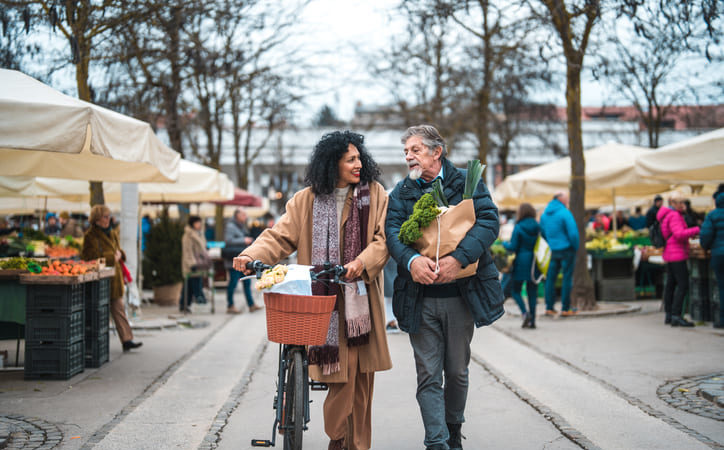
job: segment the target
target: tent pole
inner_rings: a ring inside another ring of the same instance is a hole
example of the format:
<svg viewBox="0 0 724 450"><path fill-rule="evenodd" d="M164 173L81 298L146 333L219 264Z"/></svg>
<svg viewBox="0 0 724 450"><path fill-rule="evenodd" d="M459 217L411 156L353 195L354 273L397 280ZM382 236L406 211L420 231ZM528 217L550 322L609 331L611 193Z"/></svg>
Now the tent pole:
<svg viewBox="0 0 724 450"><path fill-rule="evenodd" d="M616 189L612 187L612 194L613 216L613 222L614 242L617 242L617 218L616 197Z"/></svg>

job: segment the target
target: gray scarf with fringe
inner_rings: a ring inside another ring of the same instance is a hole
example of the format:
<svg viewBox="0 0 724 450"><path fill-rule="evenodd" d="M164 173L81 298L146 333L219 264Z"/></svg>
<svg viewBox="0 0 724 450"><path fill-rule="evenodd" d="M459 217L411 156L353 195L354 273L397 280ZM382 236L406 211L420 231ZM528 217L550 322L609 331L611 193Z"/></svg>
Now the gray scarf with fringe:
<svg viewBox="0 0 724 450"><path fill-rule="evenodd" d="M340 286L329 282L313 282L312 291L314 295L337 295L337 303L331 317L325 345L309 347L309 363L320 365L325 376L339 371L339 300L343 299L345 308L345 333L348 346L360 346L368 343L371 324L368 295L359 292L358 287L361 277L354 280L347 280L348 284L343 285L343 295L340 297ZM339 237L339 229L335 199L333 194L315 196L313 207L312 263L315 271L323 269L325 263L340 264ZM344 265L354 260L365 248L369 216L370 196L369 186L365 183L354 186L351 209L344 230L343 256L342 263Z"/></svg>

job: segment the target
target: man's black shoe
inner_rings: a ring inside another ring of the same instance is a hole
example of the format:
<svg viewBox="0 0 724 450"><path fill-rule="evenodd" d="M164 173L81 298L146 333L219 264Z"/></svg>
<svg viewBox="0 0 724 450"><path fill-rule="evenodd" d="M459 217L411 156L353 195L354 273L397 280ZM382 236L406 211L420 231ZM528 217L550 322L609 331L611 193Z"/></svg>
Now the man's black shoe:
<svg viewBox="0 0 724 450"><path fill-rule="evenodd" d="M143 346L142 342L133 342L132 340L130 341L123 342L122 347L123 345L123 351L126 352L132 349L133 349Z"/></svg>
<svg viewBox="0 0 724 450"><path fill-rule="evenodd" d="M695 327L694 323L688 321L684 319L680 316L672 316L671 322L671 326L674 327Z"/></svg>
<svg viewBox="0 0 724 450"><path fill-rule="evenodd" d="M446 423L449 431L449 438L447 442L450 450L462 450L462 439L461 428L462 424L456 424Z"/></svg>
<svg viewBox="0 0 724 450"><path fill-rule="evenodd" d="M671 324L672 317L670 313L667 313L665 316L665 324Z"/></svg>

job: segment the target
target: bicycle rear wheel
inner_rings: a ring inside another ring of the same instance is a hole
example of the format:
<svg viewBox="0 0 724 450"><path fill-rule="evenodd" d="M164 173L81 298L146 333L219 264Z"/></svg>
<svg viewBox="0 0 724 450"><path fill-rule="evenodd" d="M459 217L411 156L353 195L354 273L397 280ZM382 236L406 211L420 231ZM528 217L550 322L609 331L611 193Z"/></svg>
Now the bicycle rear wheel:
<svg viewBox="0 0 724 450"><path fill-rule="evenodd" d="M297 349L291 351L291 362L287 372L287 377L285 387L285 396L284 419L285 428L284 437L284 450L301 450L302 446L304 422L304 393L305 389L304 382L303 360L301 350Z"/></svg>

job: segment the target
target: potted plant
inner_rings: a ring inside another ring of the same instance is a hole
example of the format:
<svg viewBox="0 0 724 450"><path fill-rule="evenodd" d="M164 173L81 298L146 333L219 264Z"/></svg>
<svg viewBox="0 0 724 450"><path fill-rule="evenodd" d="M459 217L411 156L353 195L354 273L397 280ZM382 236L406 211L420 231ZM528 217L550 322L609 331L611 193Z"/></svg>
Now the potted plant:
<svg viewBox="0 0 724 450"><path fill-rule="evenodd" d="M146 247L144 252L143 269L144 280L148 282L154 291L154 302L165 306L178 304L183 284L183 278L181 269L183 225L178 221L170 218L165 208L158 221L152 225L148 233Z"/></svg>

